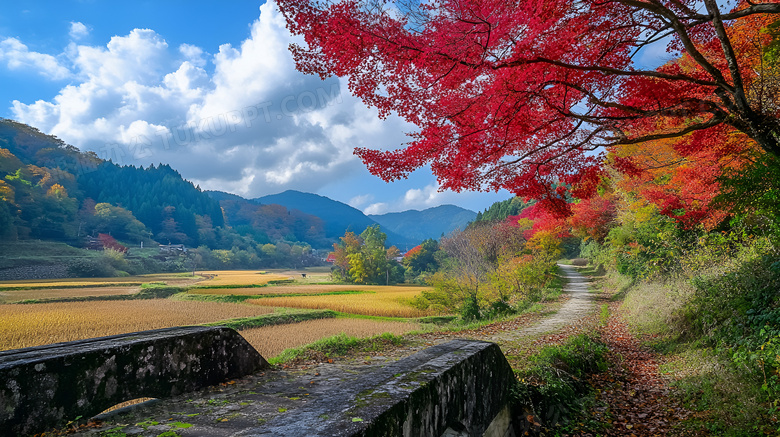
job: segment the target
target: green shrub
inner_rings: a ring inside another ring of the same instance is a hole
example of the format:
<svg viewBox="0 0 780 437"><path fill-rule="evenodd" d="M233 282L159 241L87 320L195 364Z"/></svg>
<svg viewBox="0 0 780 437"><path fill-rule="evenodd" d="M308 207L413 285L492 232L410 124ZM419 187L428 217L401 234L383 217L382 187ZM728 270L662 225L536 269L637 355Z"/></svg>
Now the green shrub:
<svg viewBox="0 0 780 437"><path fill-rule="evenodd" d="M513 403L517 406L531 411L544 422L544 426L552 426L565 421L583 411L585 397L591 390L585 379L587 375L604 371L608 368L607 354L608 348L598 341L598 337L593 334L581 334L570 338L563 345L547 347L529 358L530 368L519 373L519 380L512 392Z"/></svg>
<svg viewBox="0 0 780 437"><path fill-rule="evenodd" d="M114 269L123 271L128 269L128 263L123 252L109 248L105 248L101 253L100 258Z"/></svg>
<svg viewBox="0 0 780 437"><path fill-rule="evenodd" d="M78 258L72 259L67 263L68 274L74 277L111 277L115 275L116 271L105 258L100 257L96 258Z"/></svg>
<svg viewBox="0 0 780 437"><path fill-rule="evenodd" d="M490 303L490 308L485 312L485 317L489 319L500 317L514 313L516 311L508 303L501 300Z"/></svg>
<svg viewBox="0 0 780 437"><path fill-rule="evenodd" d="M482 318L481 310L478 302L476 296L472 295L468 295L462 305L460 309L460 315L463 320L467 321L471 321L478 320Z"/></svg>

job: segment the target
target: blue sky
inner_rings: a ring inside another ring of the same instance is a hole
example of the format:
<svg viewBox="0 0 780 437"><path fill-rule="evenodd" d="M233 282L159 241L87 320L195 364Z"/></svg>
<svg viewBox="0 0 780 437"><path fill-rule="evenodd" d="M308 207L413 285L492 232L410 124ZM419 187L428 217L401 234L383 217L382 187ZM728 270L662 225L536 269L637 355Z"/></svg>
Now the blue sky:
<svg viewBox="0 0 780 437"><path fill-rule="evenodd" d="M511 196L507 193L463 193L439 192L429 169L420 169L405 180L388 184L369 174L351 151L356 146L390 149L400 146L414 127L395 117L381 120L347 91L344 81L334 77L325 81L296 72L286 45L293 41L273 4L234 0L227 2L170 1L118 2L82 0L6 2L0 20L0 116L25 122L84 150L93 151L120 164L147 165L160 162L168 163L204 189L216 189L254 197L290 189L313 192L350 204L370 214L424 208L449 203L478 211Z"/></svg>

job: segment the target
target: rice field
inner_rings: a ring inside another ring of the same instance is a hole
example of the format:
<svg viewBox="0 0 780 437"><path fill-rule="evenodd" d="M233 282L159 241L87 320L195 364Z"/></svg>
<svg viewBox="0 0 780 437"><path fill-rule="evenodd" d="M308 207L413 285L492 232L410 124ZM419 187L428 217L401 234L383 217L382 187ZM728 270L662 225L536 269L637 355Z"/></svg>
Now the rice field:
<svg viewBox="0 0 780 437"><path fill-rule="evenodd" d="M265 306L283 307L309 309L330 309L335 311L372 316L395 317L411 318L434 315L434 311L421 311L406 303L427 287L385 286L375 286L365 288L371 293L343 295L293 296L267 297L247 300L246 303ZM303 290L309 288L301 286L278 287L284 293L291 293L295 290ZM350 286L344 290L356 290L355 286ZM318 284L317 289L321 290L326 286Z"/></svg>
<svg viewBox="0 0 780 437"><path fill-rule="evenodd" d="M73 278L30 280L0 281L0 290L12 288L37 289L68 288L81 288L115 286L137 286L147 282L163 282L169 285L185 285L194 283L203 279L200 275L194 277L189 274L155 274L121 277L99 278Z"/></svg>
<svg viewBox="0 0 780 437"><path fill-rule="evenodd" d="M234 318L250 317L273 312L282 307L305 309L329 309L342 312L374 316L413 318L433 314L418 310L406 303L428 287L414 286L374 286L323 284L329 273L279 270L275 271L199 271L195 277L187 274L162 274L117 278L91 278L0 282L0 351L160 328L208 323ZM388 332L399 334L420 328L415 323L353 319L321 319L292 324L249 329L241 332L265 357L273 357L288 348L299 347L322 338L342 333L352 336L365 337ZM141 283L161 282L167 285L190 286L189 294L202 294L258 296L241 303L182 301L167 299L135 300L118 300L22 304L10 304L18 301L128 295L139 292ZM362 292L358 294L317 295L349 291ZM288 281L294 279L293 283L267 284L272 281ZM301 273L307 273L307 278L302 278Z"/></svg>
<svg viewBox="0 0 780 437"><path fill-rule="evenodd" d="M109 286L105 287L69 288L54 288L34 289L14 290L0 291L0 303L6 303L23 301L28 300L37 300L78 297L94 297L120 295L130 295L136 293L141 290L139 286Z"/></svg>
<svg viewBox="0 0 780 437"><path fill-rule="evenodd" d="M266 359L276 356L284 350L290 348L296 348L323 338L343 333L350 336L364 338L388 332L398 335L411 331L419 329L419 323L380 321L361 319L336 318L334 319L324 319L307 321L293 324L271 326L240 331L241 335Z"/></svg>
<svg viewBox="0 0 780 437"><path fill-rule="evenodd" d="M239 317L247 317L274 312L274 308L227 303L188 301L175 301L164 299L145 300L72 302L62 303L44 303L24 305L16 304L0 305L0 350L12 349L161 328L199 324Z"/></svg>
<svg viewBox="0 0 780 437"><path fill-rule="evenodd" d="M294 284L272 285L265 287L257 288L192 289L188 292L195 294L243 295L245 296L260 295L265 296L279 294L315 294L350 291L360 291L370 293L381 293L393 290L410 294L412 297L417 295L421 291L429 288L425 287L413 286L389 286L342 284L299 284Z"/></svg>
<svg viewBox="0 0 780 437"><path fill-rule="evenodd" d="M230 287L241 286L264 285L272 281L288 280L293 279L290 274L270 273L265 271L247 270L237 270L235 271L198 271L197 274L207 278L203 281L199 282L197 286L218 287L223 286Z"/></svg>

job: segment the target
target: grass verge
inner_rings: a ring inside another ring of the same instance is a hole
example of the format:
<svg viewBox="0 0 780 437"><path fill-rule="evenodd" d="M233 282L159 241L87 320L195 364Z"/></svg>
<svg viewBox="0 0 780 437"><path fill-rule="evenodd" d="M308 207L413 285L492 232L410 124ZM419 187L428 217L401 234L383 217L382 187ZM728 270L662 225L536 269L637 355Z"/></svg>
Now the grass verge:
<svg viewBox="0 0 780 437"><path fill-rule="evenodd" d="M81 284L73 285L63 284L47 285L25 286L8 286L0 287L0 291L11 291L55 289L73 289L92 288L115 287L122 287L143 286L143 283L139 282L122 282L112 283Z"/></svg>
<svg viewBox="0 0 780 437"><path fill-rule="evenodd" d="M198 294L188 293L188 289L182 289L175 296L171 295L174 300L189 301L223 302L230 303L242 303L250 299L257 299L283 297L303 297L316 296L339 295L351 295L373 293L366 291L339 291L316 293L293 293L261 295L244 295L222 294Z"/></svg>
<svg viewBox="0 0 780 437"><path fill-rule="evenodd" d="M160 299L167 298L183 293L186 289L185 287L169 286L161 286L143 287L139 292L132 294L109 295L103 296L83 296L60 298L38 299L32 299L10 302L12 304L30 304L53 303L81 302L104 301L127 300Z"/></svg>
<svg viewBox="0 0 780 437"><path fill-rule="evenodd" d="M780 327L780 301L777 296L779 273L770 263L774 260L731 258L713 265L709 270L699 269L683 275L645 280L626 287L629 281L614 274L607 276L614 289L622 288L623 308L629 312L628 320L634 333L665 358L660 370L670 378L675 397L696 414L679 425L686 432L733 437L765 435L780 435L780 352L778 346Z"/></svg>
<svg viewBox="0 0 780 437"><path fill-rule="evenodd" d="M309 311L282 312L251 317L229 319L218 322L203 324L203 326L225 326L237 330L283 324L296 323L309 320L331 318L337 317L338 313L328 310L315 310Z"/></svg>
<svg viewBox="0 0 780 437"><path fill-rule="evenodd" d="M397 336L389 333L385 333L373 337L365 338L360 338L352 337L342 334L325 338L299 348L295 348L287 349L273 358L269 359L269 364L276 365L292 364L296 362L311 360L318 361L323 361L337 357L346 355L351 352L355 351L368 352L382 350L389 346L401 346L407 342L402 336Z"/></svg>

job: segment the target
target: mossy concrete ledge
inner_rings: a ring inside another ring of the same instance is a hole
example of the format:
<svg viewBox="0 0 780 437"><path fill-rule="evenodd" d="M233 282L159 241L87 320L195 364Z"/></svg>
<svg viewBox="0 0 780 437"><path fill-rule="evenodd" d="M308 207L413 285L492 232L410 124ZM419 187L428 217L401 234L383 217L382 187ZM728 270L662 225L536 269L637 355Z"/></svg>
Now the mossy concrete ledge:
<svg viewBox="0 0 780 437"><path fill-rule="evenodd" d="M509 392L515 381L511 368L497 344L480 341L455 340L429 348L372 372L366 373L331 390L329 394L287 414L276 417L263 426L237 433L242 436L479 436L501 437L514 435L508 409Z"/></svg>
<svg viewBox="0 0 780 437"><path fill-rule="evenodd" d="M194 390L248 374L268 366L266 360L234 330L223 327L179 327L141 332L0 352L0 434L15 435L28 435L52 429L78 417L91 417L112 406L125 401L142 397L163 398Z"/></svg>

